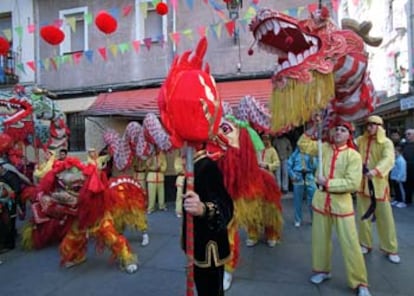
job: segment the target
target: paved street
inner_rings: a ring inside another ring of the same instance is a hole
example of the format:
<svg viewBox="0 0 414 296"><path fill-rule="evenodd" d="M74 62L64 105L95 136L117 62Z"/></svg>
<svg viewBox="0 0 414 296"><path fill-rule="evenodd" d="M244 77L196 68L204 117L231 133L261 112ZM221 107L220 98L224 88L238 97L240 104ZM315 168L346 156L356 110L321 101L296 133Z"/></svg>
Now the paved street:
<svg viewBox="0 0 414 296"><path fill-rule="evenodd" d="M95 254L91 241L88 259L84 264L67 270L59 267L59 258L57 246L38 251L24 252L19 249L0 255L0 259L4 261L0 268L0 295L9 296L17 295L44 296L82 296L93 295L176 296L185 295L185 258L179 247L180 227L180 220L175 217L172 203L168 212L156 212L149 216L151 241L149 246L144 248L140 246L140 234L132 232L125 233L133 247L137 251L141 266L136 274L130 275L120 272L115 264L109 263L108 253ZM226 294L227 296L262 295L302 296L323 295L354 295L352 290L347 287L341 253L337 243L334 243L333 278L318 287L309 282L311 267L311 225L305 225L298 229L292 225L293 219L292 198L283 199L285 223L283 242L272 250L263 243L253 248L247 248L242 243L239 267L235 272L233 286ZM376 296L405 296L414 295L414 207L404 209L394 209L399 240L402 263L398 265L389 263L377 249L366 256L367 267L372 294ZM241 232L243 243L245 238L245 233Z"/></svg>

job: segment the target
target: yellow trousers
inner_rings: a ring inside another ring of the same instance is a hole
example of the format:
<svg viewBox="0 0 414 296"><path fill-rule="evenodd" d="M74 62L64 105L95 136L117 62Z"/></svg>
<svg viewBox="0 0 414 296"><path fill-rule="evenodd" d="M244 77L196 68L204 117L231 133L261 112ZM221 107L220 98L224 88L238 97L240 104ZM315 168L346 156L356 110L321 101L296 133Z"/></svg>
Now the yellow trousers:
<svg viewBox="0 0 414 296"><path fill-rule="evenodd" d="M145 192L146 190L146 173L144 172L134 172L133 177L134 179L138 181L141 186L144 190Z"/></svg>
<svg viewBox="0 0 414 296"><path fill-rule="evenodd" d="M176 214L178 214L182 215L182 209L183 193L183 189L185 177L186 176L178 175L176 179L176 195L175 210Z"/></svg>
<svg viewBox="0 0 414 296"><path fill-rule="evenodd" d="M350 216L340 217L328 215L323 215L315 210L313 214L312 235L312 263L314 272L325 272L327 273L331 271L332 243L332 227L334 227L336 232L339 243L342 251L347 277L348 285L354 289L361 285L368 286L366 268L364 259L360 249L354 215Z"/></svg>
<svg viewBox="0 0 414 296"><path fill-rule="evenodd" d="M398 244L397 240L394 220L391 206L388 200L383 201L376 199L376 206L375 214L376 218L376 226L381 250L388 254L398 254ZM363 220L362 222L361 217L367 210L371 202L369 198L359 196L358 194L357 199L358 222L359 240L360 244L368 249L372 249L373 240L372 235L372 223L370 219Z"/></svg>
<svg viewBox="0 0 414 296"><path fill-rule="evenodd" d="M162 210L166 208L165 201L164 182L147 182L148 197L149 199L148 207L148 211L152 211L151 212L155 210L156 199L158 196L158 208Z"/></svg>

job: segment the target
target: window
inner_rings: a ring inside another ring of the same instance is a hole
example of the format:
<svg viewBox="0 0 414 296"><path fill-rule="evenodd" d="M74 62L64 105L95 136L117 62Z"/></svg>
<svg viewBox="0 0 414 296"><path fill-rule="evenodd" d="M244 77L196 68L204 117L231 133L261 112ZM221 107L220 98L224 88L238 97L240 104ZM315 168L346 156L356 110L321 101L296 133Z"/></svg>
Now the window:
<svg viewBox="0 0 414 296"><path fill-rule="evenodd" d="M88 12L87 7L81 7L65 10L61 10L59 13L59 17L63 22L62 29L65 33L65 37L64 41L60 44L60 54L66 54L70 53L88 51L88 33L87 23L85 19Z"/></svg>
<svg viewBox="0 0 414 296"><path fill-rule="evenodd" d="M81 113L70 113L68 114L67 115L67 124L70 131L69 140L69 151L74 152L80 151L84 151L85 149L85 116L80 114Z"/></svg>
<svg viewBox="0 0 414 296"><path fill-rule="evenodd" d="M156 12L154 4L151 0L136 0L136 39L142 41L146 38L151 38L152 42L159 42L160 40L167 41L167 16L161 16Z"/></svg>
<svg viewBox="0 0 414 296"><path fill-rule="evenodd" d="M0 13L0 32L5 35L6 39L10 38L9 42L10 44L10 48L6 56L0 56L0 85L12 85L18 83L18 77L15 73L15 67L16 53L12 51L12 36L13 38L12 29L12 14L9 12L5 13ZM9 31L9 34L4 33Z"/></svg>

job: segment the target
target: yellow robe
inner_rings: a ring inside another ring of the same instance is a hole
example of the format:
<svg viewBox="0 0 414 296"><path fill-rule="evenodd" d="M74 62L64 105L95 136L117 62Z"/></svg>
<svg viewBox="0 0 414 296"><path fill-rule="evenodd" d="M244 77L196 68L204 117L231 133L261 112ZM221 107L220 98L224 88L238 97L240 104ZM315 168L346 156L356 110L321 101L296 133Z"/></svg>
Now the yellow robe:
<svg viewBox="0 0 414 296"><path fill-rule="evenodd" d="M348 283L351 288L356 288L361 285L368 286L366 268L364 259L360 249L356 227L351 193L357 190L362 178L362 161L359 152L345 146L339 148L327 143L322 144L322 175L327 178L327 183L324 191L317 189L312 201L312 207L314 211L312 226L312 259L313 271L318 272L327 273L331 272L332 242L332 227L336 231L338 240L342 250ZM298 146L301 152L316 156L318 155L318 144L306 135L302 135L298 142ZM315 174L319 175L318 170Z"/></svg>
<svg viewBox="0 0 414 296"><path fill-rule="evenodd" d="M151 212L155 210L156 197L158 196L158 203L159 209L164 210L166 209L165 201L164 178L164 174L167 168L167 162L165 154L163 152L159 152L147 160L146 164L148 171L146 179L147 183L149 203L148 206L148 212Z"/></svg>
<svg viewBox="0 0 414 296"><path fill-rule="evenodd" d="M372 180L374 188L376 200L376 207L375 214L380 247L381 250L388 254L398 254L398 245L395 228L395 224L390 203L390 192L388 178L390 172L394 165L395 159L393 142L385 136L385 131L379 125L376 137L369 137L366 132L356 140L362 159L368 170L374 170L376 173ZM362 221L361 218L367 210L371 204L368 186L368 178L364 177L361 183L357 196L358 223L360 244L371 250L373 242L372 234L372 224L370 218Z"/></svg>

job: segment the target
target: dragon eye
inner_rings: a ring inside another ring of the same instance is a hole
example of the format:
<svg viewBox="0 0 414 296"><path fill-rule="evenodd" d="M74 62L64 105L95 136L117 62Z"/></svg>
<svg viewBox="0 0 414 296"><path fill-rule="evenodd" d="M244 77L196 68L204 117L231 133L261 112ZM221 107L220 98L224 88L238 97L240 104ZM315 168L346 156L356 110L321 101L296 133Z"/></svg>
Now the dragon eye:
<svg viewBox="0 0 414 296"><path fill-rule="evenodd" d="M231 131L233 131L233 127L227 123L224 123L220 125L220 127L225 135L226 134L233 132Z"/></svg>

